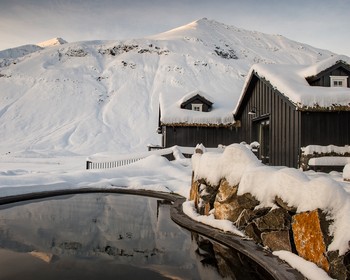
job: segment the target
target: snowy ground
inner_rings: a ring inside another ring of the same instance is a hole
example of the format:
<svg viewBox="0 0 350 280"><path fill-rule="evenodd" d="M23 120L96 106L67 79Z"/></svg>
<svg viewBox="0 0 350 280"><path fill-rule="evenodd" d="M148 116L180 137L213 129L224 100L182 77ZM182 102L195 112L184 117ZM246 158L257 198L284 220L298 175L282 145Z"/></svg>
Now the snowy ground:
<svg viewBox="0 0 350 280"><path fill-rule="evenodd" d="M85 187L93 187L108 188L119 187L137 189L143 189L167 192L174 192L188 198L190 187L192 168L190 160L180 160L170 162L163 157L154 155L127 166L117 168L100 170L85 170L86 157L32 157L28 155L20 157L16 157L9 155L3 155L0 160L0 196L6 196L41 191L47 190L70 189L77 189ZM304 274L308 279L330 279L325 272L313 264L303 260L295 255L281 251L273 253L285 260ZM207 217L199 216L195 213L191 202L185 202L184 207L185 213L194 219L226 231L231 231L237 234L242 234L228 221L215 221L212 216ZM332 173L331 177L340 182L342 181L342 173ZM348 194L350 189L348 184L344 184L344 188ZM313 177L326 176L311 173L307 175Z"/></svg>
<svg viewBox="0 0 350 280"><path fill-rule="evenodd" d="M37 191L91 187L110 188L115 186L136 189L143 189L167 192L174 192L186 197L188 196L189 188L191 177L191 168L184 165L183 161L180 163L176 161L170 162L162 156L152 156L127 166L112 169L90 170L85 170L86 162L86 157L64 157L42 158L34 158L3 156L0 161L0 196L4 196L13 195Z"/></svg>

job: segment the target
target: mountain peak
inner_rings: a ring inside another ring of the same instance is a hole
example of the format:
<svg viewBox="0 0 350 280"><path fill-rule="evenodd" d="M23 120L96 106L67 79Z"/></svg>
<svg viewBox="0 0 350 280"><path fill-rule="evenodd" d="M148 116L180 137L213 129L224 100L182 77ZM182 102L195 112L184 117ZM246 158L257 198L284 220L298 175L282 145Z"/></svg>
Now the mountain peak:
<svg viewBox="0 0 350 280"><path fill-rule="evenodd" d="M41 42L37 44L35 44L43 48L57 45L61 45L66 43L68 42L63 39L59 37L58 37L45 41Z"/></svg>
<svg viewBox="0 0 350 280"><path fill-rule="evenodd" d="M207 38L214 32L224 29L224 30L231 29L236 30L237 28L233 26L229 26L220 22L203 17L203 18L194 21L184 25L156 35L149 37L155 39L161 40L178 39L182 37L191 36L197 36L200 34L206 34Z"/></svg>

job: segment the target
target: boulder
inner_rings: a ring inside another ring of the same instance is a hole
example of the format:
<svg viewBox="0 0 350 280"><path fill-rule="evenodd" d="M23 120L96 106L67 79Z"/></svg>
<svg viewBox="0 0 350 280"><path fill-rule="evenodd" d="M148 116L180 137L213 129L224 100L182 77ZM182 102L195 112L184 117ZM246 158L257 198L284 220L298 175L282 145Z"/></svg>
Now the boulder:
<svg viewBox="0 0 350 280"><path fill-rule="evenodd" d="M214 204L215 212L215 219L226 219L235 222L240 217L242 212L246 209L250 209L251 210L260 203L252 196L252 195L248 193L241 196L237 196L238 186L230 186L228 182L225 179L221 180Z"/></svg>
<svg viewBox="0 0 350 280"><path fill-rule="evenodd" d="M269 247L272 251L283 250L289 251L292 252L292 248L290 240L290 236L289 231L285 230L281 231L262 232L261 237L263 245Z"/></svg>
<svg viewBox="0 0 350 280"><path fill-rule="evenodd" d="M198 193L199 198L198 209L197 207L198 212L202 215L209 215L209 211L214 208L214 203L216 196L218 187L209 185L201 184L199 187L199 195Z"/></svg>
<svg viewBox="0 0 350 280"><path fill-rule="evenodd" d="M230 186L226 179L222 179L220 182L219 187L217 192L216 201L220 203L228 203L230 202L237 196L238 186Z"/></svg>
<svg viewBox="0 0 350 280"><path fill-rule="evenodd" d="M216 219L223 219L228 220L232 222L234 222L237 220L241 213L244 209L240 207L236 200L233 201L229 203L218 203L216 200L214 203L214 208L215 210L214 215Z"/></svg>
<svg viewBox="0 0 350 280"><path fill-rule="evenodd" d="M198 203L199 195L198 197L200 184L198 181L194 181L192 178L192 182L191 186L189 199L194 201L195 202L195 206L197 209ZM193 175L192 176L193 178Z"/></svg>
<svg viewBox="0 0 350 280"><path fill-rule="evenodd" d="M294 214L296 213L297 208L292 206L288 206L288 204L286 203L280 198L276 196L275 199L275 203L280 207Z"/></svg>
<svg viewBox="0 0 350 280"><path fill-rule="evenodd" d="M246 226L245 231L246 235L251 238L256 242L260 244L262 243L261 235L261 231L256 227L255 223L251 222Z"/></svg>
<svg viewBox="0 0 350 280"><path fill-rule="evenodd" d="M221 179L219 187L214 203L214 208L215 210L214 215L216 219L225 219L230 221L235 222L243 209L239 205L236 200L238 187L236 186L230 186L226 179Z"/></svg>
<svg viewBox="0 0 350 280"><path fill-rule="evenodd" d="M262 216L269 212L272 209L270 208L264 207L266 208L260 208L255 210L247 209L243 209L243 210L239 216L234 224L237 228L241 229L243 228L254 219L258 217Z"/></svg>
<svg viewBox="0 0 350 280"><path fill-rule="evenodd" d="M340 280L343 280L350 279L350 251L348 251L345 255L339 256L339 251L331 251L327 253L327 255L330 265L329 275L333 278Z"/></svg>
<svg viewBox="0 0 350 280"><path fill-rule="evenodd" d="M209 211L214 208L214 203L217 192L219 186L213 186L209 184L206 180L201 178L202 179L195 180L194 177L194 173L192 173L192 180L190 192L189 199L194 201L195 207L200 215L208 215Z"/></svg>
<svg viewBox="0 0 350 280"><path fill-rule="evenodd" d="M245 193L245 194L237 196L237 200L240 206L241 207L245 209L253 209L258 205L261 203L253 196L249 193Z"/></svg>
<svg viewBox="0 0 350 280"><path fill-rule="evenodd" d="M200 215L204 215L208 216L209 214L210 209L210 205L209 202L205 202L204 200L200 198L197 206L197 211Z"/></svg>
<svg viewBox="0 0 350 280"><path fill-rule="evenodd" d="M313 262L323 269L328 273L330 265L326 257L327 250L326 249L329 242L327 235L328 231L324 232L325 228L329 228L324 224L327 223L324 214L318 209L313 211L300 213L293 216L292 223L292 228L295 246L299 256L309 261Z"/></svg>
<svg viewBox="0 0 350 280"><path fill-rule="evenodd" d="M277 208L270 211L265 215L261 217L254 219L254 222L259 230L262 232L267 231L288 230L290 229L291 221L291 217L285 209L281 208Z"/></svg>

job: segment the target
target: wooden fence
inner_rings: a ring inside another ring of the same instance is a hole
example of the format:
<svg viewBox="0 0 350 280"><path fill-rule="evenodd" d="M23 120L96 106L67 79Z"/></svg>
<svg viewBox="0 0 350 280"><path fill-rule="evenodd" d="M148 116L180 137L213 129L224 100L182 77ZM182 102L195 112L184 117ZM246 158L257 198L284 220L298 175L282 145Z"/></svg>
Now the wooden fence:
<svg viewBox="0 0 350 280"><path fill-rule="evenodd" d="M114 168L124 166L138 161L144 158L133 158L131 159L127 159L110 161L106 162L95 162L88 160L86 162L86 169L103 169Z"/></svg>
<svg viewBox="0 0 350 280"><path fill-rule="evenodd" d="M147 152L142 153L118 156L113 159L107 161L102 159L88 159L86 162L86 169L103 169L114 168L123 166L131 164L143 159L151 155L158 155L166 157L169 160L174 160L175 158L174 152L177 150L184 154L188 156L187 154L190 147L183 151L185 149L177 146L173 147L164 149L158 149L150 150ZM191 149L194 150L194 148Z"/></svg>
<svg viewBox="0 0 350 280"><path fill-rule="evenodd" d="M194 147L188 147L174 146L170 148L159 148L159 147L152 149L150 147L148 152L126 155L120 155L112 157L108 160L102 158L96 157L91 157L87 159L86 164L86 169L104 169L115 168L131 164L143 159L151 155L159 155L164 157L168 159L169 161L174 160L180 156L187 158L191 157L195 149ZM222 151L224 149L216 148L209 148L208 150Z"/></svg>

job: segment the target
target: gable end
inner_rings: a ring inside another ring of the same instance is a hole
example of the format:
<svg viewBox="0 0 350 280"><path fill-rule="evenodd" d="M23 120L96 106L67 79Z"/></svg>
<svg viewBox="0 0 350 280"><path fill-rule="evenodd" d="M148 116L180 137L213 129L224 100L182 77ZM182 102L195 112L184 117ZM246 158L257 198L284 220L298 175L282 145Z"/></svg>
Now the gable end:
<svg viewBox="0 0 350 280"><path fill-rule="evenodd" d="M213 103L207 99L202 96L198 94L183 102L180 106L182 109L193 110L194 106L195 108L200 107L202 112L208 112L211 110Z"/></svg>
<svg viewBox="0 0 350 280"><path fill-rule="evenodd" d="M331 85L331 76L340 76L338 77L345 76L350 77L350 65L342 61L338 61L336 64L329 68L328 68L316 75L311 77L307 77L306 79L310 85L311 86L317 86L330 87ZM346 87L350 87L350 82L348 77Z"/></svg>
<svg viewBox="0 0 350 280"><path fill-rule="evenodd" d="M251 75L246 88L244 92L240 102L237 107L235 111L234 117L236 121L240 120L249 102L252 97L253 92L259 81L266 86L268 90L270 90L273 94L274 95L278 95L281 100L282 100L294 108L296 107L296 104L286 96L278 90L267 80L263 77L260 77L254 70L252 74L253 75ZM269 114L269 110L265 109L260 111L265 111L264 114ZM267 102L264 103L265 107L267 107ZM260 103L256 101L255 103ZM256 106L255 104L254 107Z"/></svg>

